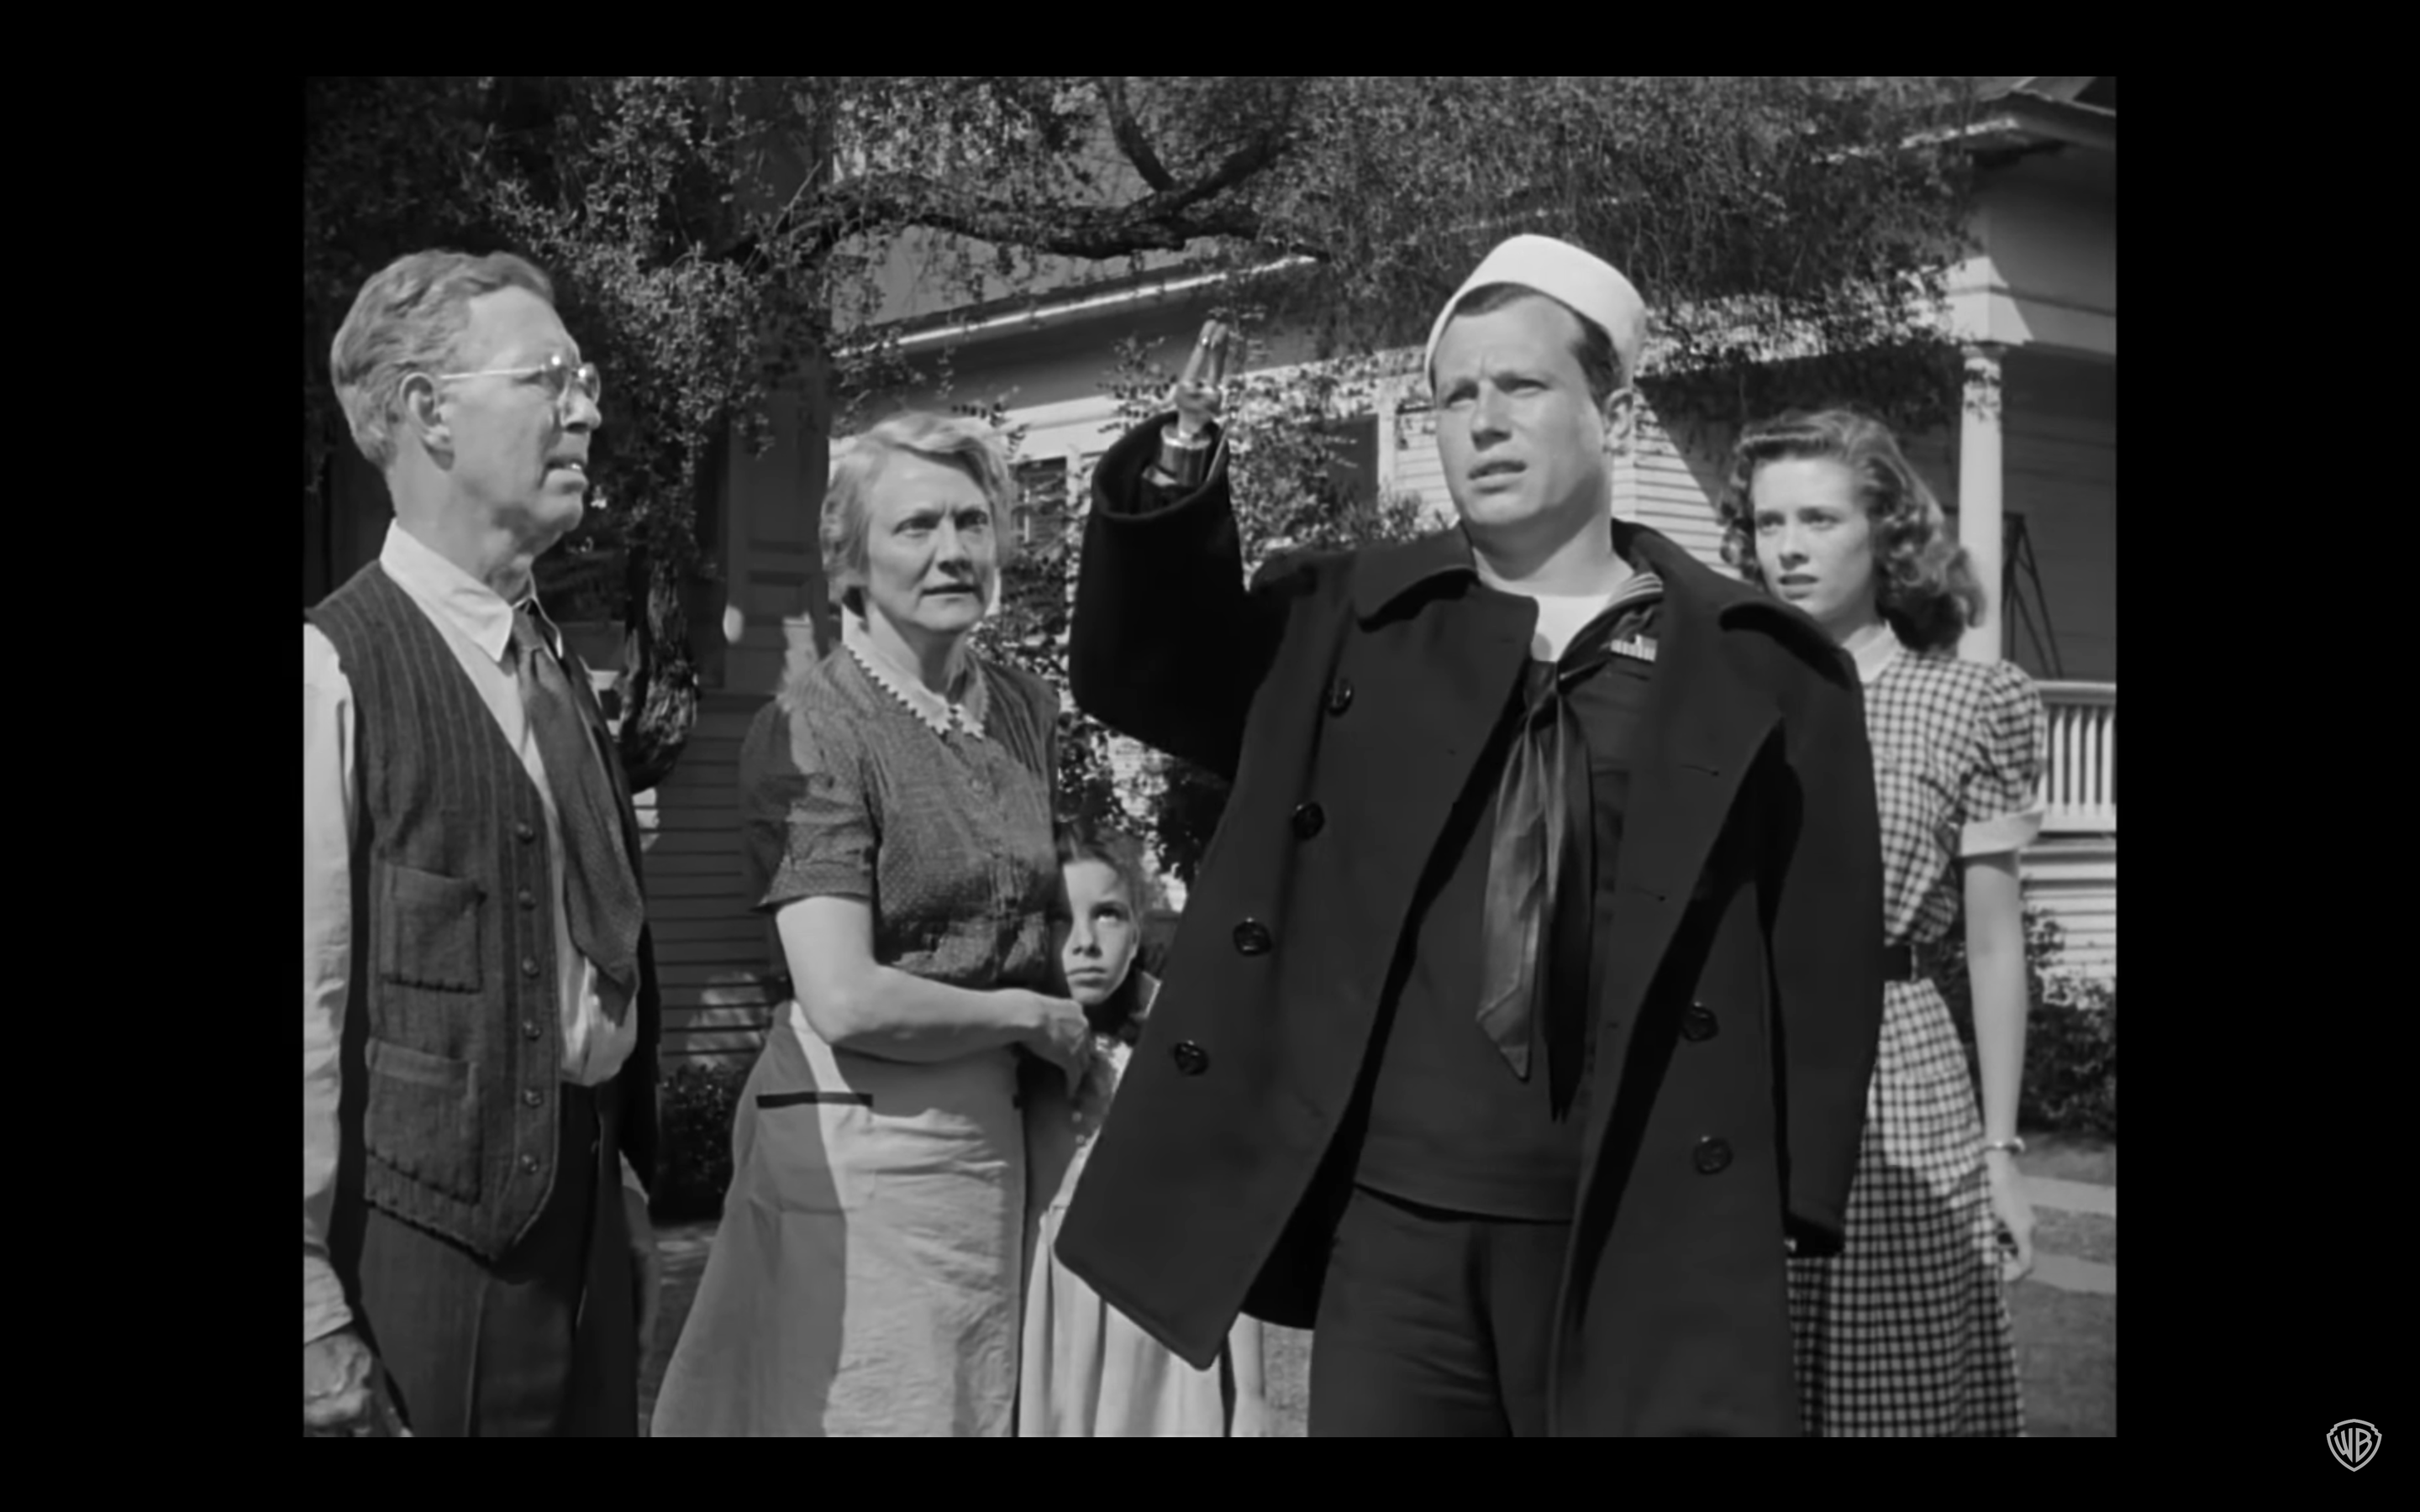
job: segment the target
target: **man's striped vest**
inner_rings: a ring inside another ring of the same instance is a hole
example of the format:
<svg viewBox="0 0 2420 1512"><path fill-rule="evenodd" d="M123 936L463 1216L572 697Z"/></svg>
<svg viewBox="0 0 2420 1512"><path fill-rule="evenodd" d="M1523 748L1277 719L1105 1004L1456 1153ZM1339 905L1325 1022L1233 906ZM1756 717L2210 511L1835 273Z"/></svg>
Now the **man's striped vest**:
<svg viewBox="0 0 2420 1512"><path fill-rule="evenodd" d="M357 717L352 981L345 1041L343 1132L365 1201L492 1260L506 1252L544 1209L561 1163L588 1153L557 1149L563 1047L542 796L439 629L375 562L305 615L331 640L352 690ZM624 1149L644 1180L652 1173L657 1006L651 950L643 939L639 1042L622 1071ZM636 830L626 814L625 837L638 865Z"/></svg>

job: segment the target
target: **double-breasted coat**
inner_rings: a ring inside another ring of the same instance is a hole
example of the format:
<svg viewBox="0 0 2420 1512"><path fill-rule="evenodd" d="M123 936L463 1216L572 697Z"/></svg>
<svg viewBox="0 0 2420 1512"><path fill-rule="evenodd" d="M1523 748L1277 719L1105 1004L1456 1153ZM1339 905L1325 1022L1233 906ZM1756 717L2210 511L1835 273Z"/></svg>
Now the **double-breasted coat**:
<svg viewBox="0 0 2420 1512"><path fill-rule="evenodd" d="M1475 594L1471 551L1458 528L1406 544L1273 560L1247 588L1223 466L1195 494L1148 515L1133 512L1164 416L1125 437L1096 469L1071 633L1071 683L1078 705L1122 733L1228 777L1232 793L1168 957L1162 992L1058 1242L1061 1261L1184 1359L1206 1367L1240 1309L1280 1326L1310 1327L1352 1172L1352 1141L1337 1137L1367 1080L1381 1002L1392 987L1412 898L1448 813L1502 718L1529 649L1535 608L1501 594ZM1883 999L1882 882L1874 780L1854 671L1807 617L1705 567L1655 532L1610 521L1621 548L1666 583L1645 759L1631 786L1611 938L1598 945L1580 1192L1561 1285L1548 1420L1554 1436L1795 1435L1799 1430L1786 1301L1785 1245L1818 1254L1838 1243L1878 1041Z"/></svg>

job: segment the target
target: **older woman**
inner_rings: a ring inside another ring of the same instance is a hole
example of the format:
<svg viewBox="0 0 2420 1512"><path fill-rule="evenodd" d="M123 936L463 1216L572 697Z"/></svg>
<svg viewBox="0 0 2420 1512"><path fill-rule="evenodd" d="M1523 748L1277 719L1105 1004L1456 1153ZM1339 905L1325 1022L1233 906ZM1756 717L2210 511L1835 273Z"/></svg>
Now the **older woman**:
<svg viewBox="0 0 2420 1512"><path fill-rule="evenodd" d="M1009 1436L1014 1432L1026 1167L1017 1057L1036 1055L1077 1080L1094 1053L1083 1010L1038 990L1050 982L1051 907L1059 883L1050 806L1058 697L1036 678L971 655L965 640L992 603L1013 486L1004 455L987 428L958 419L909 413L876 425L837 460L821 518L825 570L844 609L842 644L792 682L758 717L743 748L741 785L747 849L796 985L748 1082L734 1131L734 1179L711 1257L654 1413L658 1436Z"/></svg>
<svg viewBox="0 0 2420 1512"><path fill-rule="evenodd" d="M1807 611L1853 658L1862 678L1882 823L1889 974L1883 1036L1841 1254L1792 1261L1792 1303L1806 1431L1820 1436L2021 1436L2024 1418L2004 1287L2030 1268L2033 1219L2013 1159L2028 995L2017 856L2040 827L2036 795L2046 742L2045 712L2031 681L2013 665L1959 659L1956 641L1979 612L1983 594L1934 501L1885 425L1848 411L1793 414L1746 431L1738 443L1720 508L1728 557L1750 581ZM1940 991L1920 974L1928 951L1944 938L1963 905L1981 1092L1979 1117L1965 1052Z"/></svg>

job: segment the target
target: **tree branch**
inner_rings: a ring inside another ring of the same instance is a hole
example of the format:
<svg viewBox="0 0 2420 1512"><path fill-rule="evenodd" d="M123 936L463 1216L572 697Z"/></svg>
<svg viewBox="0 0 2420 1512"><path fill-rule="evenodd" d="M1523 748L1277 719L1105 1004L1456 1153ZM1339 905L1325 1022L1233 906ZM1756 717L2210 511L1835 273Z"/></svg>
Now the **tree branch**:
<svg viewBox="0 0 2420 1512"><path fill-rule="evenodd" d="M1116 142L1151 189L1163 193L1174 190L1175 180L1156 155L1130 110L1122 76L1097 76L1095 82L1100 89Z"/></svg>
<svg viewBox="0 0 2420 1512"><path fill-rule="evenodd" d="M1241 183L1272 164L1285 150L1284 129L1273 126L1235 151L1202 179L1186 189L1165 191L1137 203L1137 209L1148 209L1154 215L1174 215Z"/></svg>
<svg viewBox="0 0 2420 1512"><path fill-rule="evenodd" d="M1279 125L1263 131L1193 183L1157 192L1123 206L1082 208L1058 204L1034 208L1015 205L923 175L884 173L829 187L810 203L795 201L767 238L746 238L723 255L740 260L756 255L767 241L785 243L792 257L814 258L868 226L918 226L1060 256L1099 261L1151 251L1180 251L1200 238L1261 239L1264 224L1259 211L1241 203L1208 204L1269 167L1286 149L1285 131ZM1326 250L1303 244L1286 250L1324 258Z"/></svg>
<svg viewBox="0 0 2420 1512"><path fill-rule="evenodd" d="M1032 209L995 203L981 196L954 193L927 179L909 187L896 184L852 186L835 194L830 221L810 236L810 250L818 251L835 241L842 227L872 221L891 224L912 224L995 243L1023 247L1049 255L1100 260L1149 251L1178 251L1200 237L1254 238L1260 233L1261 217L1245 206L1234 205L1192 210L1171 195L1154 195L1125 206L1089 208L1057 206Z"/></svg>
<svg viewBox="0 0 2420 1512"><path fill-rule="evenodd" d="M1154 192L1123 206L1024 205L921 174L886 172L835 185L806 182L764 232L742 239L721 254L724 260L746 261L770 255L813 262L851 235L911 225L1047 255L1096 261L1156 251L1182 251L1197 239L1215 238L1267 242L1276 250L1326 262L1331 249L1292 237L1273 238L1259 209L1226 195L1280 162L1291 147L1294 120L1305 81L1290 81L1268 123L1196 180L1181 184L1157 158L1133 117L1123 78L1096 77L1119 145Z"/></svg>

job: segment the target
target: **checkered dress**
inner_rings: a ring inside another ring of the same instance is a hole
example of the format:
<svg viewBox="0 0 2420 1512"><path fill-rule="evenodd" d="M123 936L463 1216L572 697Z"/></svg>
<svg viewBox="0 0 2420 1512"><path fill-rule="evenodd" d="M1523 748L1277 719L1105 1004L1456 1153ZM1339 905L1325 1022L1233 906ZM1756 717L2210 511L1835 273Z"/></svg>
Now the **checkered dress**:
<svg viewBox="0 0 2420 1512"><path fill-rule="evenodd" d="M1849 1200L1845 1249L1838 1257L1791 1261L1791 1300L1805 1428L1812 1436L2024 1436L2023 1405L1981 1152L1982 1129L1966 1052L1938 988L1924 980L1890 982L1860 1160ZM1858 659L1867 679L1866 712L1875 760L1885 870L1886 940L1923 951L1942 941L1959 913L1962 880L1959 858L2019 849L2040 827L2036 791L2046 748L2046 715L2030 679L2009 664L1964 662L1950 653L1913 653L1888 639Z"/></svg>

